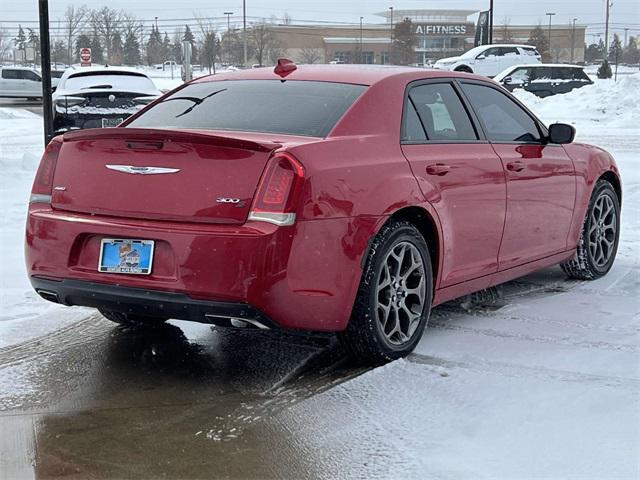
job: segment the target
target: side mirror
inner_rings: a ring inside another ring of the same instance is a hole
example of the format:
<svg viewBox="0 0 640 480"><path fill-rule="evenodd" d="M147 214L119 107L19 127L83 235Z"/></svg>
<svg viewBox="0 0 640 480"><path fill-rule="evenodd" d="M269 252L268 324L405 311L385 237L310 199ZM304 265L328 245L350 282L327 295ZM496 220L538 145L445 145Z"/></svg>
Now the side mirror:
<svg viewBox="0 0 640 480"><path fill-rule="evenodd" d="M481 54L477 56L476 59L481 60L485 59L487 57L483 54Z"/></svg>
<svg viewBox="0 0 640 480"><path fill-rule="evenodd" d="M512 83L512 79L509 75L502 80L502 82L503 84L508 85Z"/></svg>
<svg viewBox="0 0 640 480"><path fill-rule="evenodd" d="M548 131L548 139L549 143L560 144L567 144L573 142L576 132L575 128L571 125L566 124L562 123L555 123L550 125Z"/></svg>

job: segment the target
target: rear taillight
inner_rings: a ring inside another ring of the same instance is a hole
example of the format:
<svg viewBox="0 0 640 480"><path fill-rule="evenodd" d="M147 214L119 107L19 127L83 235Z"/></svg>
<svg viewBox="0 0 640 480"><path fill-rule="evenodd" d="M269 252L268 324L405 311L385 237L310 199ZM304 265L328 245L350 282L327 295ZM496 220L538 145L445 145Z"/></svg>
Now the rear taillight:
<svg viewBox="0 0 640 480"><path fill-rule="evenodd" d="M304 168L296 158L285 152L281 152L274 155L270 160L264 172L258 187L251 211L249 215L249 220L264 221L281 226L292 225L295 221L295 214L304 179Z"/></svg>
<svg viewBox="0 0 640 480"><path fill-rule="evenodd" d="M53 139L47 146L40 162L33 185L29 203L51 203L51 197L53 186L53 179L58 157L62 143L60 140Z"/></svg>

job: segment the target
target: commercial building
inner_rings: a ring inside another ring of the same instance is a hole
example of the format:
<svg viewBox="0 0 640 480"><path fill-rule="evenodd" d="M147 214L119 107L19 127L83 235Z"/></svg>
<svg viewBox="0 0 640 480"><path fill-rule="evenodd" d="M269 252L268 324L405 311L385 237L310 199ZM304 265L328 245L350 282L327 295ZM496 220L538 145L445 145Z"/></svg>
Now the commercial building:
<svg viewBox="0 0 640 480"><path fill-rule="evenodd" d="M378 24L302 25L279 25L274 27L278 43L285 49L288 56L301 63L327 63L334 61L347 63L386 64L391 63L392 27L392 14L394 24L408 17L412 21L417 40L415 51L415 65L423 65L443 57L459 55L474 46L476 27L474 18L478 12L471 10L397 10L377 14L386 20ZM551 27L551 61L570 62L573 41L573 61L579 62L584 60L584 42L585 26L557 25ZM535 25L494 25L494 43L526 43ZM543 27L546 33L549 27Z"/></svg>

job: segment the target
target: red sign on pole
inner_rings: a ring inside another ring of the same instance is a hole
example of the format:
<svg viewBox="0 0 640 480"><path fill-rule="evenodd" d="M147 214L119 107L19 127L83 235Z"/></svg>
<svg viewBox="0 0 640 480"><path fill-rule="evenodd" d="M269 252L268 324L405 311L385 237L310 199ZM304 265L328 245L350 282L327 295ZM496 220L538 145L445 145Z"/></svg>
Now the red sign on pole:
<svg viewBox="0 0 640 480"><path fill-rule="evenodd" d="M91 48L80 48L79 53L81 66L91 66Z"/></svg>

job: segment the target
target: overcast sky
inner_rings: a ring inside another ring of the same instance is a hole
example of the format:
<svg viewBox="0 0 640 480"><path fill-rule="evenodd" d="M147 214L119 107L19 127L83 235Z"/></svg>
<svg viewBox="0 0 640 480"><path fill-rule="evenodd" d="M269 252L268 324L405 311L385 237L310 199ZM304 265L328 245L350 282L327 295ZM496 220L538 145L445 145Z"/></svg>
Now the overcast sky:
<svg viewBox="0 0 640 480"><path fill-rule="evenodd" d="M438 1L398 0L324 0L317 2L304 2L293 0L271 0L267 1L247 0L247 15L251 21L254 17L282 16L286 11L296 21L309 20L313 21L358 22L361 15L365 17L365 22L381 22L382 18L372 15L393 6L396 10L407 9L438 8L479 10L488 8L489 0L442 0ZM588 34L594 35L604 31L605 0L495 0L495 23L500 24L508 17L512 24L547 24L546 12L555 12L553 23L569 23L575 16L578 24L589 24ZM68 4L78 5L85 3L91 7L100 7L104 5L133 12L141 19L152 19L158 15L162 31L163 21L168 27L176 23L169 20L192 17L195 11L203 16L222 17L224 12L229 11L239 17L242 12L242 0L223 0L219 1L205 0L135 0L81 1L49 0L51 23L61 16ZM629 35L640 35L640 0L613 0L614 5L611 10L611 28L622 33L622 28L629 27ZM8 22L37 20L37 0L26 0L20 1L0 0L0 23L10 27Z"/></svg>

